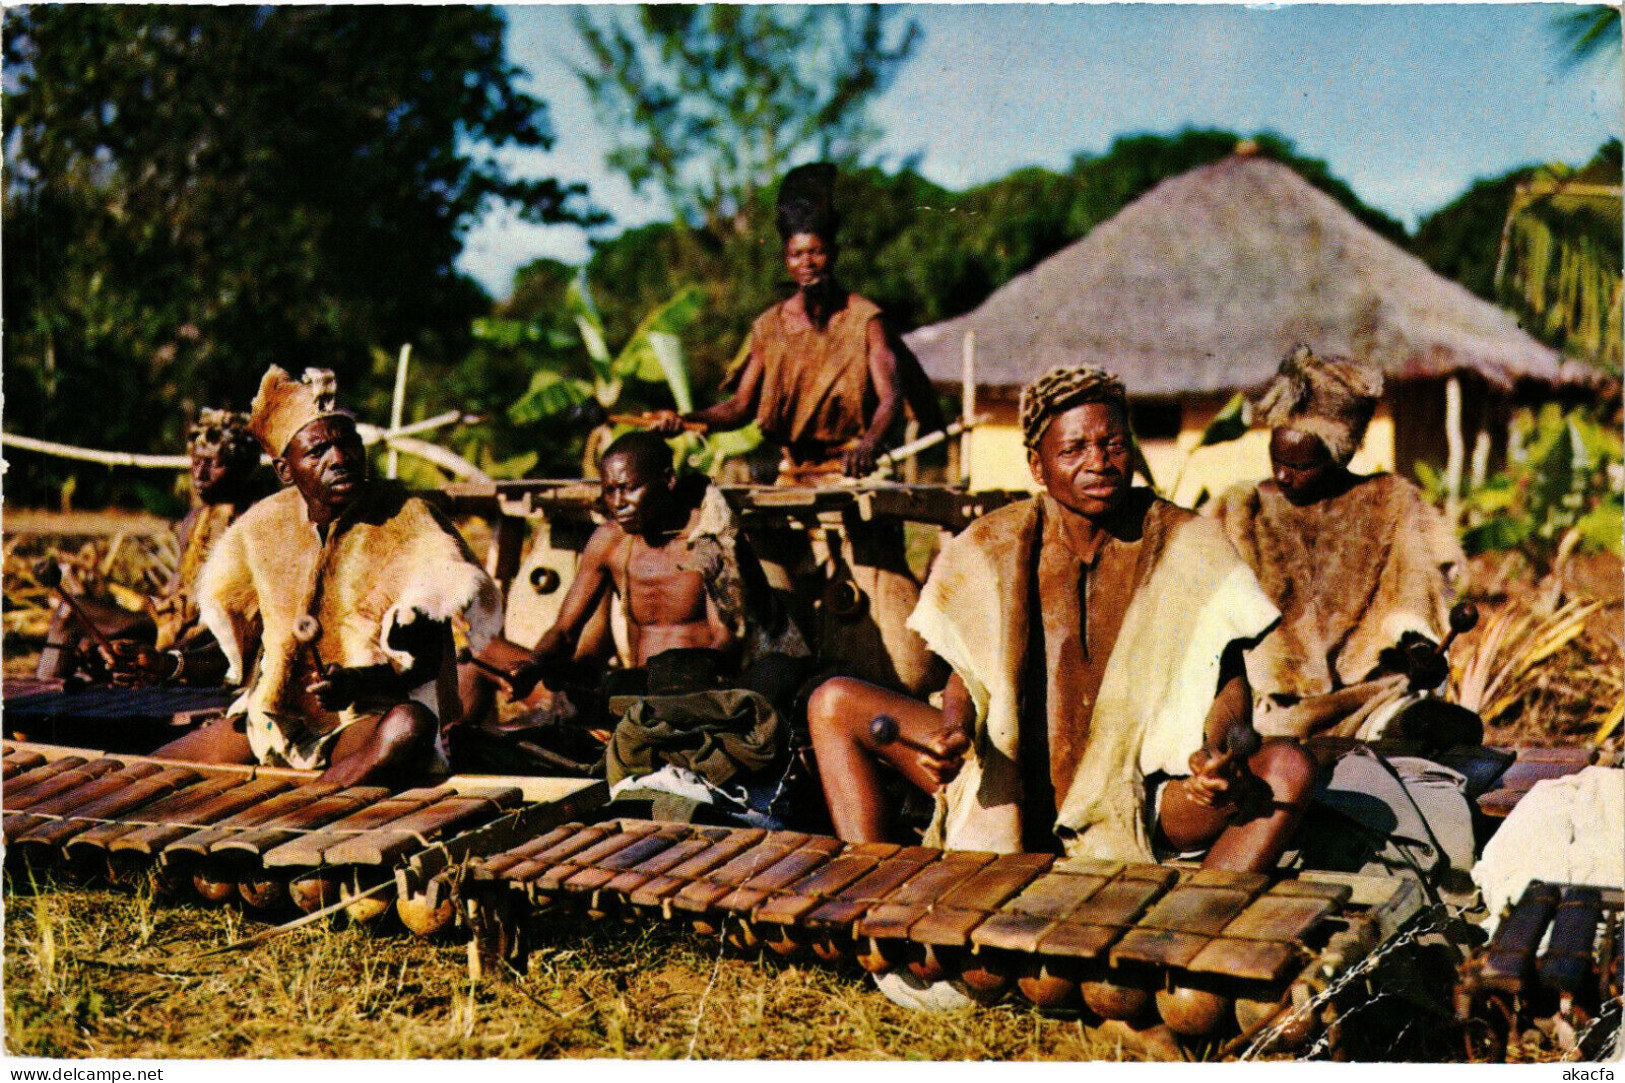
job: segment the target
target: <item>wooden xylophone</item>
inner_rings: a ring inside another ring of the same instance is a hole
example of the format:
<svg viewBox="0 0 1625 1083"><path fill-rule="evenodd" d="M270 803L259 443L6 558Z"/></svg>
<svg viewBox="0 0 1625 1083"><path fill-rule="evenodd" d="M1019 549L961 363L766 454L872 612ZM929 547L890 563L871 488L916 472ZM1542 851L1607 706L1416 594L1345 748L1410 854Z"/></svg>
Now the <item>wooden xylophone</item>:
<svg viewBox="0 0 1625 1083"><path fill-rule="evenodd" d="M1104 1018L1130 1020L1158 1015L1182 1036L1212 1036L1233 1017L1243 1034L1284 1023L1292 1011L1384 940L1421 907L1420 894L1412 882L1341 876L1273 882L1265 876L1176 867L878 844L848 845L834 839L797 833L622 820L589 825L571 823L489 855L459 875L456 888L488 950L521 958L524 917L553 906L575 906L593 916L659 914L745 949L759 945L785 956L805 951L828 962L847 956L877 975L902 967L924 981L955 979L981 1000L1013 987L1042 1007L1081 1003Z"/></svg>
<svg viewBox="0 0 1625 1083"><path fill-rule="evenodd" d="M436 785L398 792L375 786L342 787L317 780L316 772L189 764L61 747L7 742L0 746L1 795L6 864L53 867L124 883L151 870L164 890L191 888L211 903L236 898L256 909L271 912L292 903L308 913L349 898L351 918L369 921L388 907L398 870L433 849L447 862L468 855L476 843L498 847L505 839L522 838L603 803L603 784L588 780L455 777ZM427 930L451 921L450 903L409 893L394 900L407 925Z"/></svg>
<svg viewBox="0 0 1625 1083"><path fill-rule="evenodd" d="M1625 908L1625 895L1619 889L1535 881L1528 885L1516 903L1507 910L1489 943L1463 961L1455 993L1458 1020L1488 1020L1502 1051L1516 1021L1562 1020L1572 1028L1566 1051L1595 1056L1597 1049L1585 1049L1574 1031L1585 1032L1585 1023L1611 1011L1616 1029L1625 974L1622 968L1622 912Z"/></svg>

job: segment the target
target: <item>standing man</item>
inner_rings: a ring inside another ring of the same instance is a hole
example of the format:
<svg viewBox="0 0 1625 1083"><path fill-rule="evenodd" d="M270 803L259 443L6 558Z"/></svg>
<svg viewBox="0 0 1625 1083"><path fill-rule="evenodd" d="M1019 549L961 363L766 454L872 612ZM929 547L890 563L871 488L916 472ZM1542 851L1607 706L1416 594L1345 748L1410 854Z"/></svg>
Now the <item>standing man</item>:
<svg viewBox="0 0 1625 1083"><path fill-rule="evenodd" d="M1020 411L1030 468L1043 493L982 517L945 545L911 623L953 670L940 710L849 679L828 682L815 693L808 713L825 793L839 836L850 841L878 841L884 830L876 757L887 760L920 788L940 795L926 844L958 849L1054 852L1109 860L1152 861L1160 854L1206 850L1205 866L1259 872L1277 862L1311 794L1315 766L1304 749L1289 740L1266 741L1247 755L1250 699L1239 653L1276 621L1276 611L1217 526L1129 484L1132 443L1125 392L1118 378L1093 368L1059 368L1025 389ZM870 725L879 714L892 716L903 739L878 743Z"/></svg>
<svg viewBox="0 0 1625 1083"><path fill-rule="evenodd" d="M797 292L758 317L751 330L747 357L731 399L682 417L669 410L656 415L652 430L673 436L687 423L699 423L707 431L728 431L756 421L765 437L781 446L780 484L821 485L872 474L886 434L903 409L905 393L897 355L881 322L879 305L842 287L835 276L839 216L833 204L834 165L820 163L794 168L780 185L776 218L786 268ZM821 659L882 683L919 693L929 684L935 671L923 643L904 623L919 598L919 587L907 564L900 525L863 523L848 515L833 538L820 529L808 540L781 531L763 538L763 558L781 565L794 595L825 595L816 617ZM862 597L856 612L838 616L831 612L832 584L848 575ZM928 395L912 402L926 424L939 425L934 400Z"/></svg>
<svg viewBox="0 0 1625 1083"><path fill-rule="evenodd" d="M501 627L500 594L450 525L424 503L393 483L368 479L366 454L352 415L336 408L332 372L307 369L299 382L274 365L263 377L248 424L268 455L284 490L249 509L221 538L202 573L200 606L204 621L216 635L230 666L227 680L248 685L225 719L163 747L157 755L201 762L266 764L323 770L323 779L344 785L407 782L446 767L440 720L458 717L451 621L461 619L476 650Z"/></svg>

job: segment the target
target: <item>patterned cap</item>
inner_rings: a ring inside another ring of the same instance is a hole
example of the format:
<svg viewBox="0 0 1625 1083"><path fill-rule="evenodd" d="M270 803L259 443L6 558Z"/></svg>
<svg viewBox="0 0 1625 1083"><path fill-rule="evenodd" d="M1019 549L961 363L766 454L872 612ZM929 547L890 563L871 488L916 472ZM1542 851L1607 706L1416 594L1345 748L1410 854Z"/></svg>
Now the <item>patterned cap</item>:
<svg viewBox="0 0 1625 1083"><path fill-rule="evenodd" d="M1026 449L1036 450L1052 419L1072 406L1090 402L1114 403L1121 409L1124 417L1129 417L1126 391L1120 378L1105 370L1087 366L1055 367L1024 389L1020 398L1019 416Z"/></svg>

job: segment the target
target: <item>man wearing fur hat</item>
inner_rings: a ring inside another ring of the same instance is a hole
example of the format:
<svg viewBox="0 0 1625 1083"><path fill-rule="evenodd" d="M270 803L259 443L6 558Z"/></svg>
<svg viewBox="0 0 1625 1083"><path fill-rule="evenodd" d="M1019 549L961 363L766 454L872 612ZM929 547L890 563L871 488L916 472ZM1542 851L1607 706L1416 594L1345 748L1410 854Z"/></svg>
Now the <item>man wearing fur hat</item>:
<svg viewBox="0 0 1625 1083"><path fill-rule="evenodd" d="M464 620L472 646L481 647L500 626L500 594L448 523L397 485L368 479L365 451L352 416L336 408L332 373L308 368L297 382L274 365L262 380L248 424L269 456L284 489L248 510L221 538L202 572L200 604L203 619L217 637L229 663L228 681L247 683L226 719L163 747L159 755L204 762L269 764L323 770L323 779L342 784L403 782L445 767L439 720L458 716L450 622Z"/></svg>
<svg viewBox="0 0 1625 1083"><path fill-rule="evenodd" d="M829 681L815 693L808 712L820 771L837 833L850 841L878 841L885 830L874 758L886 759L914 784L939 796L926 843L958 849L1052 851L1110 860L1150 861L1160 853L1207 849L1206 865L1236 870L1263 870L1277 861L1310 795L1314 764L1295 741L1253 741L1240 649L1272 625L1278 614L1215 524L1130 486L1133 445L1124 390L1118 378L1093 368L1059 368L1024 390L1020 411L1030 466L1042 494L982 517L945 545L910 623L953 669L940 710L852 680ZM872 723L881 714L894 720L898 738L887 742Z"/></svg>
<svg viewBox="0 0 1625 1083"><path fill-rule="evenodd" d="M1444 637L1452 593L1450 576L1465 558L1445 518L1407 480L1388 474L1357 476L1347 469L1380 399L1384 379L1377 368L1341 357L1319 357L1300 345L1284 361L1257 408L1270 433L1271 479L1231 490L1221 499L1216 512L1226 532L1282 615L1281 622L1246 659L1256 700L1256 723L1261 733L1301 737L1320 734L1374 738L1387 731L1400 709L1413 700L1412 687L1436 687L1448 674L1433 647Z"/></svg>
<svg viewBox="0 0 1625 1083"><path fill-rule="evenodd" d="M196 582L206 557L229 525L271 488L259 469L260 449L242 413L205 407L187 433L190 480L198 502L174 528L181 556L174 574L160 593L146 600L146 613L136 613L86 597L78 603L111 642L98 657L89 639L77 644L77 658L93 674L103 669L111 680L119 684L173 681L195 684L217 684L226 669L210 633L200 624ZM64 610L54 614L48 644L66 644L74 634L85 634L76 617ZM40 657L39 676L60 676L71 667L70 655L58 646L48 646Z"/></svg>
<svg viewBox="0 0 1625 1083"><path fill-rule="evenodd" d="M777 198L776 225L783 244L783 260L796 292L760 315L752 326L746 357L730 399L682 417L669 410L655 416L654 431L673 436L686 425L727 432L756 421L763 435L781 448L780 484L823 485L873 474L883 439L907 403L926 428L941 427L940 410L918 363L885 331L879 305L842 287L835 275L839 216L832 198L837 169L826 162L794 168L783 180ZM863 597L856 613L834 616L827 598L820 613L800 613L805 627L820 629L819 657L879 681L918 692L940 677L919 639L904 624L920 593L907 563L900 525L863 523L850 516L835 547L820 529L811 538L786 531L762 532L759 547L764 559L782 566L796 597L817 595L838 579L849 580Z"/></svg>

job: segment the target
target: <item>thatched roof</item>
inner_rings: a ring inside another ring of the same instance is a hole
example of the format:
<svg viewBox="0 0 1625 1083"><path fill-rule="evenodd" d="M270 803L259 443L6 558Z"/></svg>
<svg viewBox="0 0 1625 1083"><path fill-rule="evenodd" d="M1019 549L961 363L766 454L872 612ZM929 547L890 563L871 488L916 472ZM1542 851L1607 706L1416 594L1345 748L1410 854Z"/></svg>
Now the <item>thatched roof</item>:
<svg viewBox="0 0 1625 1083"><path fill-rule="evenodd" d="M1318 351L1375 360L1393 379L1406 380L1472 370L1502 389L1527 381L1549 384L1573 382L1590 374L1522 331L1511 315L1441 276L1373 231L1286 166L1265 158L1237 155L1165 181L1082 239L996 291L977 310L905 336L934 383L959 384L963 334L976 331L976 382L983 389L1013 391L1056 364L1092 363L1120 374L1132 394L1156 396L1258 389L1294 344L1302 341Z"/></svg>

